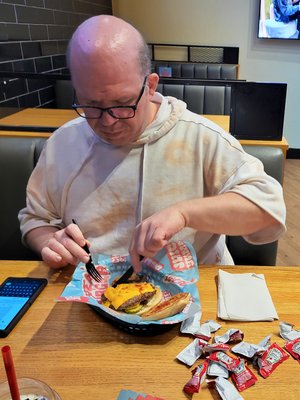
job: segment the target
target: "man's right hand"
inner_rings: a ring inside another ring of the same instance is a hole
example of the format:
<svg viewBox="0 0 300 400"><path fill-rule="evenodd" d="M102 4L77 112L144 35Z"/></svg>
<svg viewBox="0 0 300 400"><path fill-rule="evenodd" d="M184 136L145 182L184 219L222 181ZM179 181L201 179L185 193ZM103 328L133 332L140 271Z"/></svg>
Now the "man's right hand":
<svg viewBox="0 0 300 400"><path fill-rule="evenodd" d="M69 264L76 265L80 261L85 263L89 260L89 256L82 247L87 242L78 226L73 223L58 231L54 226L35 228L26 235L26 240L29 246L38 253L40 254L44 262L48 264L52 268L60 268Z"/></svg>

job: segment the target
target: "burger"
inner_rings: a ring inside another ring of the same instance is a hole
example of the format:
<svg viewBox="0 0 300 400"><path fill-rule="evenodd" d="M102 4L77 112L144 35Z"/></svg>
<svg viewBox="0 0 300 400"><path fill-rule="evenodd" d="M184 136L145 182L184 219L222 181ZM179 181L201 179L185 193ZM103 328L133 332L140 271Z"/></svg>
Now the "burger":
<svg viewBox="0 0 300 400"><path fill-rule="evenodd" d="M162 292L160 287L146 281L139 282L135 281L131 281L131 282L120 284L115 287L111 286L108 287L102 296L101 304L117 311L129 314L135 314L146 320L157 320L175 315L183 310L190 300L190 294L185 292L178 293L170 298L163 300Z"/></svg>

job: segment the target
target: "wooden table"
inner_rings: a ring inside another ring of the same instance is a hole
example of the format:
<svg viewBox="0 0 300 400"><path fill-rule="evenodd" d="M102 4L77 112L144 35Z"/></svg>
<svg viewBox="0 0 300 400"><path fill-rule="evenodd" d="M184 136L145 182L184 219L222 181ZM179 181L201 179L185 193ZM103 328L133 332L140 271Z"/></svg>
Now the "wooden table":
<svg viewBox="0 0 300 400"><path fill-rule="evenodd" d="M11 345L18 376L31 376L46 381L60 394L63 400L86 399L96 399L115 400L121 389L130 389L158 396L168 400L191 399L182 392L183 386L191 376L189 368L175 360L176 355L193 340L190 336L180 335L178 325L162 335L151 337L132 336L117 329L104 320L85 304L77 303L58 303L54 301L60 294L70 279L74 268L67 268L61 271L50 271L42 262L0 261L0 281L9 276L24 276L47 277L49 281L48 285L9 336L0 340L1 345ZM295 324L298 330L300 326L300 267L239 267L222 268L230 272L250 272L264 273L276 308L281 320ZM259 376L256 385L241 393L245 399L299 399L300 364L290 357L267 380ZM216 279L218 267L200 267L199 289L203 313L202 321L216 318L217 297L216 292ZM279 335L279 322L239 323L220 321L222 327L218 334L224 333L230 328L239 327L245 334L245 340L256 344L267 335L272 334L272 341L282 345L284 341ZM210 391L204 383L200 393L193 396L193 400L202 399L218 399L216 393ZM0 368L0 381L5 379L4 368Z"/></svg>
<svg viewBox="0 0 300 400"><path fill-rule="evenodd" d="M66 122L79 116L73 109L67 109L33 108L27 108L22 110L8 116L0 119L0 123L3 124L15 126L29 125L34 126L42 126L40 127L48 126L57 127L57 128Z"/></svg>
<svg viewBox="0 0 300 400"><path fill-rule="evenodd" d="M34 108L27 108L3 118L0 121L0 125L7 125L16 126L16 131L0 131L0 136L20 136L49 137L51 133L33 131L23 132L18 131L17 127L22 125L48 127L59 127L68 121L78 116L74 110L66 109L56 109ZM285 159L288 148L288 142L284 137L279 141L257 140L240 140L241 145L259 145L277 147L282 149ZM204 116L221 126L224 130L229 131L229 116L225 115L206 115Z"/></svg>
<svg viewBox="0 0 300 400"><path fill-rule="evenodd" d="M284 155L284 158L286 158L287 151L289 147L288 143L285 137L283 137L282 140L252 140L240 139L239 142L243 145L267 146L273 147L277 147L281 149ZM216 123L220 126L226 131L229 132L229 119L230 117L226 115L204 115L204 117L205 117Z"/></svg>

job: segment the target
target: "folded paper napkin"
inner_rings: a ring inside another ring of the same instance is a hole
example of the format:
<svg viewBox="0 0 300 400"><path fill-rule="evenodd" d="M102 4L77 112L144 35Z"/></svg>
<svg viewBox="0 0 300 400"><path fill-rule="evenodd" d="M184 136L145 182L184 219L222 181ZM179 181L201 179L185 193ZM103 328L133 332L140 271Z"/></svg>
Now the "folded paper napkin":
<svg viewBox="0 0 300 400"><path fill-rule="evenodd" d="M279 319L271 297L263 274L248 273L234 274L219 270L218 277L218 317L225 320L248 321L272 321L275 319Z"/></svg>

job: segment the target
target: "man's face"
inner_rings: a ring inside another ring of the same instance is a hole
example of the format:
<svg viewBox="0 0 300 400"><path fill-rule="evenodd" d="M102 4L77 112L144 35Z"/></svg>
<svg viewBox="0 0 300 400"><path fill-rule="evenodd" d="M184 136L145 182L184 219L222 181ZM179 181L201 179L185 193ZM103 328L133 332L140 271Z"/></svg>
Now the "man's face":
<svg viewBox="0 0 300 400"><path fill-rule="evenodd" d="M110 107L125 106L134 106L138 102L134 117L126 119L116 118L106 111L103 112L101 117L96 119L88 118L87 121L95 133L107 143L117 146L123 146L132 142L138 138L151 121L152 109L150 100L155 90L153 83L153 76L143 77L137 74L131 74L128 70L128 76L122 80L114 77L102 79L92 79L92 75L89 79L75 79L75 86L78 104L85 105L105 109ZM93 109L85 108L86 116L90 115L89 111L93 112ZM114 114L114 108L110 111Z"/></svg>

